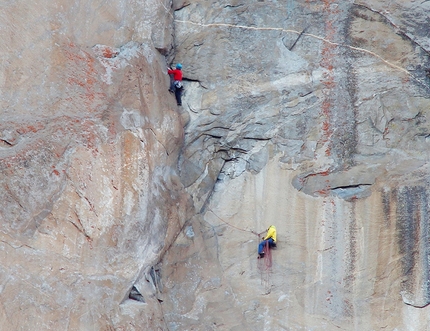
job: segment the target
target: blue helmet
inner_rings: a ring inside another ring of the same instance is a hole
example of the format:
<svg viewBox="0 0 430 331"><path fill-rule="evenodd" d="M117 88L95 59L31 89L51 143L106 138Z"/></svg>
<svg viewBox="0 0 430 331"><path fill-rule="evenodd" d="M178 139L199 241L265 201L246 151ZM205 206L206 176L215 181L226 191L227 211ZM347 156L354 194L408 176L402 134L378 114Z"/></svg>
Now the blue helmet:
<svg viewBox="0 0 430 331"><path fill-rule="evenodd" d="M176 69L182 69L182 64L181 63L177 63L176 65Z"/></svg>

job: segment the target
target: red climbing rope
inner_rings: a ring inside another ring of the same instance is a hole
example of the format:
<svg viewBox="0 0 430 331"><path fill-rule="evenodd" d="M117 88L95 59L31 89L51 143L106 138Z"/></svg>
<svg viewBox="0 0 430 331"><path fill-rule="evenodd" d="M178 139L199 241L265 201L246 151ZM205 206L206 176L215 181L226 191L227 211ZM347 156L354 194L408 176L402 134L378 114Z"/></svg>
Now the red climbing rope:
<svg viewBox="0 0 430 331"><path fill-rule="evenodd" d="M264 259L263 259L265 263L264 264L266 268L266 270L269 269L271 270L272 266L272 252L269 246L269 242L267 240L263 251L265 253L264 255Z"/></svg>
<svg viewBox="0 0 430 331"><path fill-rule="evenodd" d="M260 273L261 279L261 284L264 285L267 293L270 293L271 287L272 262L272 253L268 242L266 242L263 249L264 254L264 258L259 258L257 263L257 267Z"/></svg>
<svg viewBox="0 0 430 331"><path fill-rule="evenodd" d="M261 284L264 285L267 293L270 293L271 288L271 284L272 262L272 254L271 249L267 240L263 249L264 254L264 258L259 258L257 263L257 267L260 273L261 277ZM259 233L255 232L256 231L240 228L226 221L220 217L210 209L208 210L221 221L227 225L238 230L245 232L250 232L257 236L259 240L264 232Z"/></svg>

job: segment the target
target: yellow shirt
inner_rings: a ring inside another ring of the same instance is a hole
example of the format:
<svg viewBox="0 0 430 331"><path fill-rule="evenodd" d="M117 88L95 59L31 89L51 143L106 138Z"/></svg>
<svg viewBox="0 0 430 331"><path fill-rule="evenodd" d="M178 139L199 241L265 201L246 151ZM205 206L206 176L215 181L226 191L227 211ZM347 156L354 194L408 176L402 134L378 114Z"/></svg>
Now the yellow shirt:
<svg viewBox="0 0 430 331"><path fill-rule="evenodd" d="M271 225L268 229L266 237L265 236L263 240L268 240L266 239L272 238L275 243L276 243L276 230L275 226Z"/></svg>

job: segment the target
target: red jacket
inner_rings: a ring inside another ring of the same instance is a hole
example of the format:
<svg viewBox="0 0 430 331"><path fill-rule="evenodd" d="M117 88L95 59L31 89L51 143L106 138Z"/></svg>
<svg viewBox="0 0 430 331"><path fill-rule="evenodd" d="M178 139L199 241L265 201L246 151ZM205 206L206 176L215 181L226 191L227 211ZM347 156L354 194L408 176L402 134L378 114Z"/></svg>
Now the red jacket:
<svg viewBox="0 0 430 331"><path fill-rule="evenodd" d="M173 74L174 76L174 80L177 81L182 81L182 71L178 69L176 69L170 70L169 68L168 73L169 74Z"/></svg>

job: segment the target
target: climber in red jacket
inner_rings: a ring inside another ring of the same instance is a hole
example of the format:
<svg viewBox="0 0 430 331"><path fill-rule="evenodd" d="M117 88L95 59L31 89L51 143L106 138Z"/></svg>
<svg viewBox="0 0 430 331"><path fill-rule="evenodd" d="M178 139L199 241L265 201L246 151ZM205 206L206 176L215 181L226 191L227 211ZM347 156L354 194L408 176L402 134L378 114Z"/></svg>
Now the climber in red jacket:
<svg viewBox="0 0 430 331"><path fill-rule="evenodd" d="M176 69L174 69L168 68L168 73L169 75L173 75L173 79L171 83L169 91L174 92L176 97L177 105L180 106L182 105L182 100L181 102L183 86L182 83L182 66L179 62L177 65L176 63Z"/></svg>

